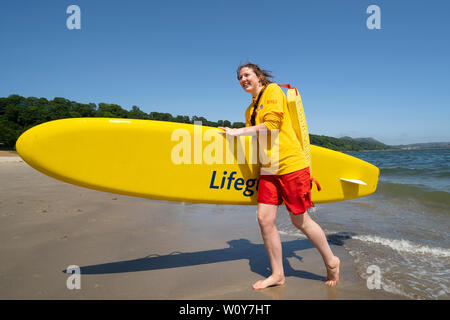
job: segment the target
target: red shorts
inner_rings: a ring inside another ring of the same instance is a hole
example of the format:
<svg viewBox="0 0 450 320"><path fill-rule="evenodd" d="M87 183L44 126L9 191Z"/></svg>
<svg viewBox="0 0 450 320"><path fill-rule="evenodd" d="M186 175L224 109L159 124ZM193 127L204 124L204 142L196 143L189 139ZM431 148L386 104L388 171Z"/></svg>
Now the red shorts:
<svg viewBox="0 0 450 320"><path fill-rule="evenodd" d="M310 171L308 167L304 169L283 175L262 175L260 176L257 200L258 203L261 203L275 205L280 205L284 202L287 208L287 210L295 215L304 213L308 209L314 206L311 200L311 188Z"/></svg>

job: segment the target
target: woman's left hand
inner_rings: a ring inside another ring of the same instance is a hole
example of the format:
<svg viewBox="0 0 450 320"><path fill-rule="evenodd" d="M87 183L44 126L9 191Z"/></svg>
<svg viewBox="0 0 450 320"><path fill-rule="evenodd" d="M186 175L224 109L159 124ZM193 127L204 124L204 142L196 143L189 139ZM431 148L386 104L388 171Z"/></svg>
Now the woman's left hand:
<svg viewBox="0 0 450 320"><path fill-rule="evenodd" d="M244 134L244 132L243 128L235 128L223 127L219 127L219 129L225 130L223 131L219 131L219 134L221 134L229 136L240 136Z"/></svg>

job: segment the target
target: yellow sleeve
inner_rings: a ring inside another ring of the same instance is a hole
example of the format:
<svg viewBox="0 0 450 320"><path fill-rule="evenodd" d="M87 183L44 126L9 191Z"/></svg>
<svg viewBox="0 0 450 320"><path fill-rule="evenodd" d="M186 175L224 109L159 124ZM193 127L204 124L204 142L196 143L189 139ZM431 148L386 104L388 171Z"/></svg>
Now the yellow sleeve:
<svg viewBox="0 0 450 320"><path fill-rule="evenodd" d="M284 93L275 83L274 85L269 85L266 90L267 90L264 94L262 104L263 107L258 112L261 120L266 126L269 130L280 129L281 125L284 115L283 109Z"/></svg>

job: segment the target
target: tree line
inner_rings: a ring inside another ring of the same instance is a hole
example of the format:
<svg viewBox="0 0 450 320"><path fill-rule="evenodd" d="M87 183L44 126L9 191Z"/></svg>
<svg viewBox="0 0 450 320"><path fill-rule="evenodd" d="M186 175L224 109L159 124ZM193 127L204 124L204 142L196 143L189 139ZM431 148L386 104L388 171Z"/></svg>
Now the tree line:
<svg viewBox="0 0 450 320"><path fill-rule="evenodd" d="M59 97L49 100L45 98L27 97L27 98L17 95L11 95L6 98L0 98L0 146L6 149L10 149L14 148L16 140L23 132L36 125L53 120L68 118L91 117L122 118L152 120L166 121L193 124L194 122L201 121L202 125L214 127L223 126L235 128L239 128L246 125L242 122L231 122L227 120L210 121L200 116L194 116L178 115L175 117L169 113L153 112L147 113L143 111L137 106L132 106L131 110L127 110L116 104L99 103L98 106L94 103L84 104Z"/></svg>
<svg viewBox="0 0 450 320"><path fill-rule="evenodd" d="M0 148L7 149L14 149L16 141L23 132L36 125L53 120L67 118L90 117L122 118L166 121L192 124L198 120L205 126L217 127L220 126L236 128L244 127L246 123L240 122L231 122L227 120L210 121L200 116L194 116L178 115L174 117L169 113L153 112L147 113L143 111L137 106L132 106L131 110L127 110L116 104L99 103L98 105L91 103L85 104L59 97L49 100L45 98L29 97L24 97L14 94L7 97L0 98ZM380 149L380 146L335 138L310 134L311 144L322 146L330 149L344 151L355 151Z"/></svg>

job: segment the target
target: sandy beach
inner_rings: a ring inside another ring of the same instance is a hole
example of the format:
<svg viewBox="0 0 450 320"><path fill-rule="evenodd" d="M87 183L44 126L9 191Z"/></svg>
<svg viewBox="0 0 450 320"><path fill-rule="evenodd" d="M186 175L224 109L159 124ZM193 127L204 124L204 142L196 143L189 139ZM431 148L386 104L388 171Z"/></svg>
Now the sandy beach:
<svg viewBox="0 0 450 320"><path fill-rule="evenodd" d="M320 256L309 240L282 235L285 268L287 284L255 292L251 286L253 282L269 275L269 263L256 221L256 206L223 206L179 203L135 198L91 190L64 183L37 172L15 155L7 157L2 153L0 164L0 250L2 261L0 268L0 299L231 299L396 299L401 298L379 290L369 290L364 279L360 278L354 270L352 258L342 246L332 244L332 251L341 258L341 281L336 288L329 288L324 283L326 271ZM69 290L66 283L70 275L64 272L71 265L79 266L81 271L80 289Z"/></svg>

